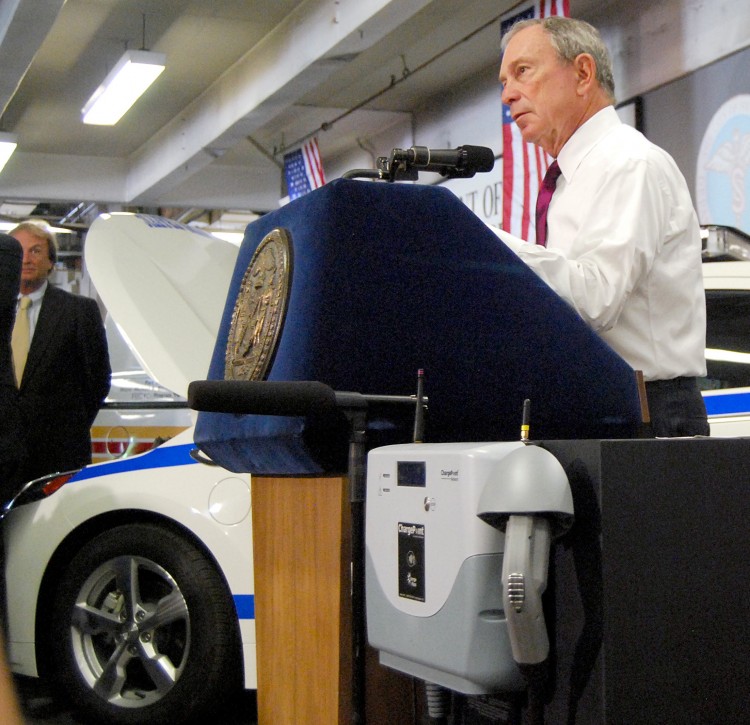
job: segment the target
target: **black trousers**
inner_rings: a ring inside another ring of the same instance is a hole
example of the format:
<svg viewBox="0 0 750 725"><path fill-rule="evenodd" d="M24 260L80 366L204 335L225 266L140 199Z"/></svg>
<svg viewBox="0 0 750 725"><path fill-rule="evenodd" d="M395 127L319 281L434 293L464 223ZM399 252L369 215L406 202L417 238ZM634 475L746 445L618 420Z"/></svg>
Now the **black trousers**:
<svg viewBox="0 0 750 725"><path fill-rule="evenodd" d="M653 434L658 437L700 436L709 436L710 432L705 406L696 377L680 377L675 379L646 382L645 384Z"/></svg>

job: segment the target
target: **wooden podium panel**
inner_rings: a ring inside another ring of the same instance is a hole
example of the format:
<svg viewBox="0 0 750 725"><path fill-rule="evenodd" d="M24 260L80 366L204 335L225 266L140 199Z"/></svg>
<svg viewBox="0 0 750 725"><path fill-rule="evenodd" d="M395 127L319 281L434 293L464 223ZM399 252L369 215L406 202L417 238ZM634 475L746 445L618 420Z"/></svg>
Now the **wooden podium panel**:
<svg viewBox="0 0 750 725"><path fill-rule="evenodd" d="M253 477L252 493L253 539L254 554L259 725L348 725L353 718L352 571L351 513L347 477ZM365 721L374 724L409 725L416 722L424 705L412 679L379 665L376 652L367 646L365 661Z"/></svg>
<svg viewBox="0 0 750 725"><path fill-rule="evenodd" d="M306 478L273 478L253 477L252 502L258 668L258 725L312 725L350 721L351 639L351 616L349 604L349 506L347 498L347 479L343 477Z"/></svg>

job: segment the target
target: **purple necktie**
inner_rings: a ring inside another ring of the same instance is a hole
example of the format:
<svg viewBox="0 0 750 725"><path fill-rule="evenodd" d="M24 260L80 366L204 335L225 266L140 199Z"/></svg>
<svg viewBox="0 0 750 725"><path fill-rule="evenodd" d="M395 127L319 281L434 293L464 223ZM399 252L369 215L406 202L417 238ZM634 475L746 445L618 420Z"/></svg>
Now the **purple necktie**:
<svg viewBox="0 0 750 725"><path fill-rule="evenodd" d="M547 170L538 194L536 205L536 243L542 246L546 246L547 236L547 215L548 209L551 199L556 187L557 180L561 173L561 171L557 161L553 161Z"/></svg>

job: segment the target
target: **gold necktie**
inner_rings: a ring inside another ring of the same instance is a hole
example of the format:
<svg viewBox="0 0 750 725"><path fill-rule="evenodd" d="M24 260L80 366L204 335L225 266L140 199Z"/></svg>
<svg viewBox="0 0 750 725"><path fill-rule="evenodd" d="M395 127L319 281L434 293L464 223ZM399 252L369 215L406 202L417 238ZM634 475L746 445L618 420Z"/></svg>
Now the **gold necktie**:
<svg viewBox="0 0 750 725"><path fill-rule="evenodd" d="M29 316L28 309L31 304L31 299L27 296L22 296L20 300L12 335L11 341L16 382L19 387L21 382L28 354L30 343L30 337Z"/></svg>

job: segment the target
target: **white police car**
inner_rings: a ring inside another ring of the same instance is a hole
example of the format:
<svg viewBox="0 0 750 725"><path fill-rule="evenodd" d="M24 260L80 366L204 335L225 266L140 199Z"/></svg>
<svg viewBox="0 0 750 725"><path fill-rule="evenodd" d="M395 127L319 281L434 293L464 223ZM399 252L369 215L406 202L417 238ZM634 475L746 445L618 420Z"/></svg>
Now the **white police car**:
<svg viewBox="0 0 750 725"><path fill-rule="evenodd" d="M196 453L190 427L151 451L29 483L4 511L3 529L6 557L8 647L12 670L18 674L51 678L69 698L81 716L96 723L179 723L188 719L208 722L233 689L256 687L255 636L250 478L215 466ZM104 303L125 331L148 375L185 398L188 382L206 375L238 248L195 230L146 215L118 214L95 221L86 240L86 262Z"/></svg>

